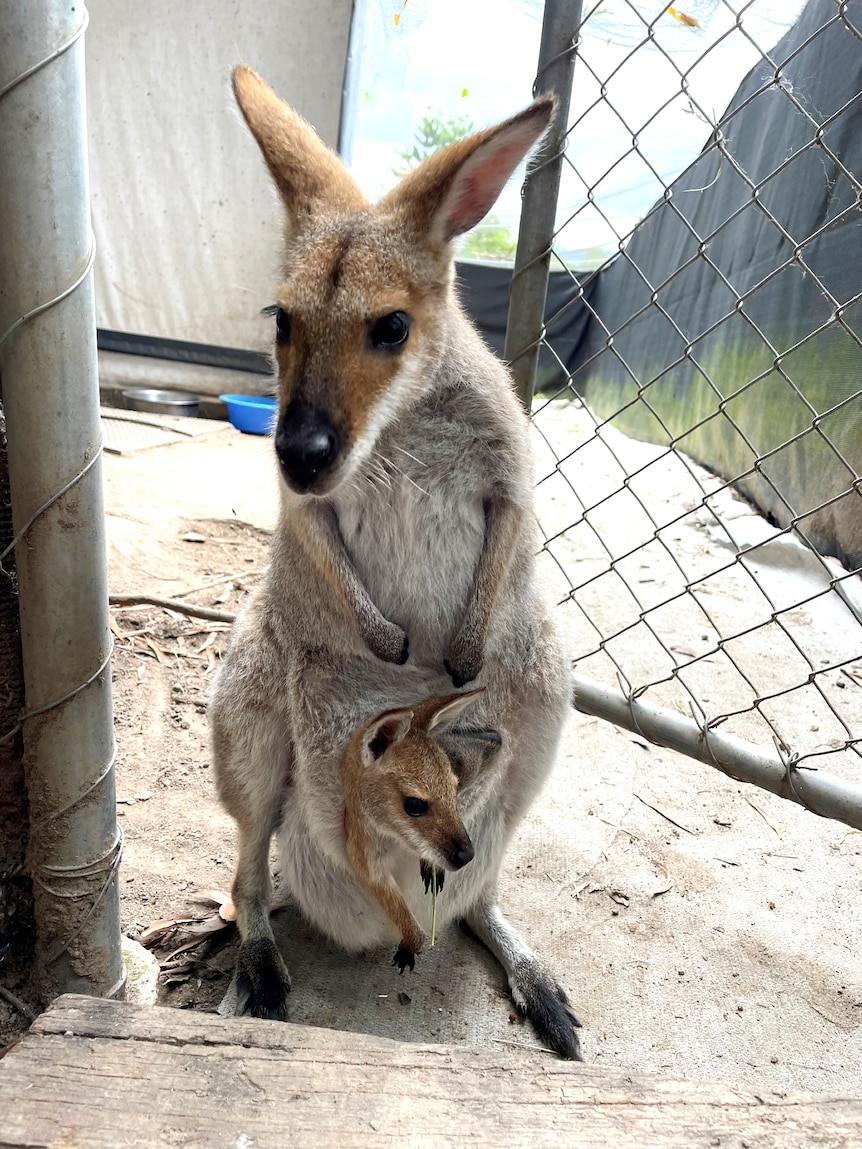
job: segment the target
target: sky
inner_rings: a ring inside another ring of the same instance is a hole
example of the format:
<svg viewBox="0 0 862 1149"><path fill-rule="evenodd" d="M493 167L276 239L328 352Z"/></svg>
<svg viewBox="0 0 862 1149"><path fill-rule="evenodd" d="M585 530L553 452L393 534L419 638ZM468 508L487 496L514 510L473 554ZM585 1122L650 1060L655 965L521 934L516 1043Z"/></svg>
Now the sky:
<svg viewBox="0 0 862 1149"><path fill-rule="evenodd" d="M584 0L585 25L573 86L568 153L574 168L565 163L556 226L572 217L557 241L574 261L600 262L636 224L670 181L699 153L743 77L794 23L805 0L683 0L669 11L666 4L617 0ZM375 198L394 183L399 149L408 147L417 124L427 112L469 116L478 128L498 121L530 102L541 34L542 0L359 0L356 19L362 35L349 74L348 126L341 146L364 192ZM516 234L523 172L518 172L502 195L494 212ZM633 50L646 36L645 21L654 25L654 42ZM584 207L591 188L597 207ZM634 135L641 155L630 154Z"/></svg>

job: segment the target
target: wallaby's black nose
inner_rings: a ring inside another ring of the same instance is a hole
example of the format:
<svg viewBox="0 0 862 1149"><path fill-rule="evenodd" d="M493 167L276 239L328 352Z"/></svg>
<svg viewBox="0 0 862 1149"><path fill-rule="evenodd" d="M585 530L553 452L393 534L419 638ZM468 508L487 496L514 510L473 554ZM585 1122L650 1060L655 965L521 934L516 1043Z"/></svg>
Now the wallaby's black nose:
<svg viewBox="0 0 862 1149"><path fill-rule="evenodd" d="M339 454L340 438L337 431L323 412L299 400L295 400L287 408L278 425L275 438L276 453L285 475L293 487L300 491L308 490L319 476L331 468Z"/></svg>
<svg viewBox="0 0 862 1149"><path fill-rule="evenodd" d="M469 838L465 836L464 840L458 839L453 840L448 851L448 860L453 869L457 870L463 867L473 859L475 853Z"/></svg>

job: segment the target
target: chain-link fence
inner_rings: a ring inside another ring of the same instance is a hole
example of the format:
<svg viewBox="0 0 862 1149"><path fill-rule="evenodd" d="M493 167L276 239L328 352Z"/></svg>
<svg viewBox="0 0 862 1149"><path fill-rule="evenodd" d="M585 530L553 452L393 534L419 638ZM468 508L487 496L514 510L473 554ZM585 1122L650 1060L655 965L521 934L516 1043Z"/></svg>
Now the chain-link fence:
<svg viewBox="0 0 862 1149"><path fill-rule="evenodd" d="M522 396L529 397L539 360L533 409L545 562L574 637L579 707L860 828L862 823L862 345L862 4L810 0L776 45L758 5L740 0L696 0L683 8L621 0L591 6L547 0L537 90L557 90L568 127L551 140L527 182L506 347ZM707 102L720 70L741 57L749 68L723 114ZM674 134L683 118L699 130L701 147L673 171ZM568 299L542 322L548 262L569 284ZM653 201L633 219L634 190Z"/></svg>

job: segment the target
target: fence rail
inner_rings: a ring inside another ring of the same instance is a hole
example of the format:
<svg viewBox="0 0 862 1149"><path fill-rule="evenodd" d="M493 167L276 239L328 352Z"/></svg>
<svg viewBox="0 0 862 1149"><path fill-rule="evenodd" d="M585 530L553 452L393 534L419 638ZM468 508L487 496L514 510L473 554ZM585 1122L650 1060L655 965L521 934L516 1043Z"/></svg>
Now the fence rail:
<svg viewBox="0 0 862 1149"><path fill-rule="evenodd" d="M577 707L862 829L862 546L862 214L862 3L810 0L776 45L752 3L696 0L685 8L623 0L590 6L547 0L539 78L542 91L551 75L568 117L526 183L519 255L513 279L506 351L528 403L540 349L556 369L541 371L531 409L538 448L544 561L573 636L578 676ZM706 106L700 74L712 75L729 52L746 53L750 67L722 115ZM702 128L700 147L669 177L667 149L682 116ZM544 285L535 278L549 262L571 277L567 301L544 316ZM636 192L639 167L655 199L635 219L621 207ZM555 332L587 319L576 349L555 350ZM572 208L548 203L555 163ZM593 235L588 270L570 253Z"/></svg>

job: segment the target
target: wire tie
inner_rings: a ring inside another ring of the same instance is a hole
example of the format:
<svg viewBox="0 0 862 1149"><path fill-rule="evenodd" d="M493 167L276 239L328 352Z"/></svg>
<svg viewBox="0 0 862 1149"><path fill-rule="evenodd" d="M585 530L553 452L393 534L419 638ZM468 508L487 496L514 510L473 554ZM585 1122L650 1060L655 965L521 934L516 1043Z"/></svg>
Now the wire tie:
<svg viewBox="0 0 862 1149"><path fill-rule="evenodd" d="M70 867L54 867L42 866L41 869L71 880L77 877L84 879L95 876L102 872L106 872L106 877L93 902L82 919L66 940L46 962L48 966L54 964L68 949L82 931L100 904L118 871L123 852L124 834L122 828L117 824L114 842L107 852L99 858L82 866ZM86 892L82 894L62 894L48 886L40 877L37 872L31 876L46 892L55 897L78 899L86 896ZM94 868L107 859L110 859L109 865L101 868Z"/></svg>
<svg viewBox="0 0 862 1149"><path fill-rule="evenodd" d="M625 681L621 671L617 668L617 678L620 689L627 701L632 722L636 733L648 743L653 743L653 740L646 735L641 728L634 709L634 701L647 690L647 686L642 686L637 688L633 688Z"/></svg>
<svg viewBox="0 0 862 1149"><path fill-rule="evenodd" d="M32 514L6 547L0 554L0 564L21 541L35 521L85 476L101 457L103 452L103 439L100 438L98 445L91 459L61 488L56 492Z"/></svg>
<svg viewBox="0 0 862 1149"><path fill-rule="evenodd" d="M14 78L0 89L0 100L16 87L46 66L58 58L74 45L84 33L89 23L89 11L84 6L82 20L79 26L69 39L38 62Z"/></svg>

